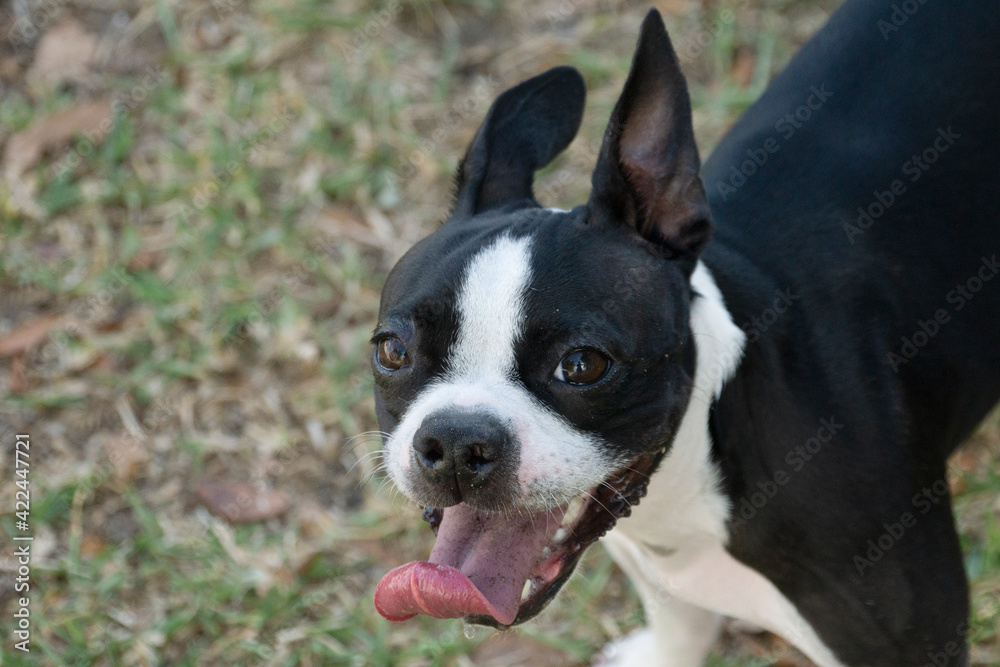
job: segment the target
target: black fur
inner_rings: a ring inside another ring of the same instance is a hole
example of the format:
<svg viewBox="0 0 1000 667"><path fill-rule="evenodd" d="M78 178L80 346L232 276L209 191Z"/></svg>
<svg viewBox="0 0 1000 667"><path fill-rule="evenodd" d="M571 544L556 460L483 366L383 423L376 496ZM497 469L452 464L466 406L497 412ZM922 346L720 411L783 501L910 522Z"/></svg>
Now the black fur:
<svg viewBox="0 0 1000 667"><path fill-rule="evenodd" d="M933 664L928 656L945 654L949 665L964 665L965 656L944 653L949 641L963 645L968 611L967 585L947 494L940 495L946 459L1000 399L1000 277L959 307L948 294L1000 253L1000 17L1000 3L971 0L924 4L885 39L878 22L891 20L893 2L848 0L719 144L703 172L715 223L715 238L704 253L737 324L745 327L751 338L736 378L726 386L712 416L714 443L736 509L730 552L774 581L845 663L852 665L907 666ZM914 183L906 165L950 128L960 135ZM745 183L730 193L732 170L773 137L780 145ZM791 479L748 520L739 516L743 501L772 481L780 470ZM860 229L858 207L868 208L899 179L907 189L866 229ZM949 317L911 360L897 361L903 346L943 309ZM800 128L777 124L823 85L829 97ZM843 426L808 462L796 453L830 417ZM915 521L876 562L868 558L869 547L909 513ZM765 331L753 323L773 304L775 293L790 290L794 301Z"/></svg>

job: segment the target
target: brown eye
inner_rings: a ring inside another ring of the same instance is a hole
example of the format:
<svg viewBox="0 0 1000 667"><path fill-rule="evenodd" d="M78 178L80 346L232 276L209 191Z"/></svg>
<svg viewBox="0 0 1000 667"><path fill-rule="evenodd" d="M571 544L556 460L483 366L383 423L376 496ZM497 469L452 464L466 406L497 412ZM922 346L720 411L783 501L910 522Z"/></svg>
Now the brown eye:
<svg viewBox="0 0 1000 667"><path fill-rule="evenodd" d="M392 337L387 337L378 342L376 349L376 360L379 366L384 369L390 371L394 371L399 370L407 366L411 363L409 355L404 345L398 338Z"/></svg>
<svg viewBox="0 0 1000 667"><path fill-rule="evenodd" d="M591 348L580 348L569 353L561 361L553 374L556 379L572 385L589 385L595 383L604 377L610 365L608 358L600 352Z"/></svg>

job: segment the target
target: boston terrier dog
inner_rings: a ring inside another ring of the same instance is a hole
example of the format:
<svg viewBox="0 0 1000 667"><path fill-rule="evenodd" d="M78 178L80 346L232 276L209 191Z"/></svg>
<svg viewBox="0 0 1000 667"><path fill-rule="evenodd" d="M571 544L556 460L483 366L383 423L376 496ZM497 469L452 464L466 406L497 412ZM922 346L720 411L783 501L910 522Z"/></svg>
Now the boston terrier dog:
<svg viewBox="0 0 1000 667"><path fill-rule="evenodd" d="M644 21L632 66L604 137L587 203L566 211L542 207L532 193L533 174L566 148L577 132L584 106L584 80L572 68L557 67L504 92L492 106L458 169L456 201L450 219L401 258L385 284L373 345L376 406L389 476L419 506L438 537L427 562L405 564L386 574L375 591L375 608L392 622L423 614L500 627L523 623L540 612L568 579L585 548L600 539L637 587L649 626L606 648L602 658L611 665L701 665L727 615L783 636L820 666L966 666L969 591L950 505L945 461L1000 398L1000 4L978 0L847 0L733 128L703 168L695 142L687 87L659 13L651 11Z"/></svg>

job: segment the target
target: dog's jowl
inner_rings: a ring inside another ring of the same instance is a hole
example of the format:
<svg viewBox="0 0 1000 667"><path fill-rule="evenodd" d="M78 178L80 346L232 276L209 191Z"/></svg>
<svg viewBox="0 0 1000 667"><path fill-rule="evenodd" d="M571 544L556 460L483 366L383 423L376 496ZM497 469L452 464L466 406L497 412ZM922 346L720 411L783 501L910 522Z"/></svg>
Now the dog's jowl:
<svg viewBox="0 0 1000 667"><path fill-rule="evenodd" d="M565 148L579 130L585 85L575 69L558 67L512 88L495 100L460 165L455 208L447 221L400 260L384 287L372 361L389 475L421 507L438 538L427 562L403 564L381 579L374 598L378 611L393 622L424 614L505 628L538 614L567 581L585 548L600 539L636 584L649 626L606 648L599 660L618 665L700 666L727 615L782 635L819 665L922 666L945 654L949 665L967 665L968 592L950 506L945 461L1000 398L1000 283L980 279L984 260L1000 252L1000 5L975 1L926 3L885 40L877 25L891 2L848 0L741 119L702 167L693 132L687 87L658 12L649 13L593 172L590 201L567 211L542 207L532 191L533 174ZM816 91L825 91L789 141L775 140L775 127ZM773 150L734 186L731 172L769 140ZM875 200L880 212L855 234L844 233ZM975 277L978 287L958 308L949 296Z"/></svg>

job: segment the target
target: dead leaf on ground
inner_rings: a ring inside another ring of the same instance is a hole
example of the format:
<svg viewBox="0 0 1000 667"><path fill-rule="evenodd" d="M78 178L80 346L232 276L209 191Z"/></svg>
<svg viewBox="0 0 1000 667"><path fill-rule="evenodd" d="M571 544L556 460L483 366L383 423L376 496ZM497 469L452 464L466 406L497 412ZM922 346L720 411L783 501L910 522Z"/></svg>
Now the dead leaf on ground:
<svg viewBox="0 0 1000 667"><path fill-rule="evenodd" d="M110 98L105 97L100 99L84 102L59 112L44 116L35 121L32 126L12 136L7 145L3 159L5 169L9 175L19 176L38 163L46 152L52 152L66 145L77 134L86 134L97 143L102 140L110 127L112 107Z"/></svg>
<svg viewBox="0 0 1000 667"><path fill-rule="evenodd" d="M117 367L113 359L106 353L101 352L96 354L82 370L87 371L93 370L105 373L110 373L115 371Z"/></svg>
<svg viewBox="0 0 1000 667"><path fill-rule="evenodd" d="M23 354L19 355L13 356L8 387L12 393L21 393L27 390L29 386L27 375L27 369Z"/></svg>
<svg viewBox="0 0 1000 667"><path fill-rule="evenodd" d="M145 250L139 252L129 260L128 267L129 271L136 272L152 269L159 264L162 259L162 252L150 250Z"/></svg>
<svg viewBox="0 0 1000 667"><path fill-rule="evenodd" d="M379 241L373 229L366 223L365 219L347 207L335 204L325 208L319 218L318 225L322 231L332 237L349 240L376 248L380 247Z"/></svg>
<svg viewBox="0 0 1000 667"><path fill-rule="evenodd" d="M151 457L144 442L128 433L120 433L116 434L108 434L103 440L101 446L111 465L114 478L118 483L128 483L141 476Z"/></svg>
<svg viewBox="0 0 1000 667"><path fill-rule="evenodd" d="M196 492L197 496L211 513L232 523L241 523L261 521L282 515L290 508L291 502L287 494L276 490L263 488L216 477L207 479L199 483Z"/></svg>
<svg viewBox="0 0 1000 667"><path fill-rule="evenodd" d="M12 83L19 79L21 72L21 68L18 62L17 58L9 56L0 57L0 81Z"/></svg>
<svg viewBox="0 0 1000 667"><path fill-rule="evenodd" d="M753 80L753 76L756 65L756 59L755 55L751 50L744 48L740 48L734 57L731 69L731 77L739 85L743 87L749 86Z"/></svg>
<svg viewBox="0 0 1000 667"><path fill-rule="evenodd" d="M43 341L53 326L61 319L57 315L48 315L36 318L9 332L0 336L0 357L9 357L21 354L29 350Z"/></svg>
<svg viewBox="0 0 1000 667"><path fill-rule="evenodd" d="M68 20L53 27L45 32L38 45L34 61L27 75L29 79L47 86L56 86L64 82L81 80L85 77L96 57L98 42L97 36L87 31L78 21Z"/></svg>
<svg viewBox="0 0 1000 667"><path fill-rule="evenodd" d="M93 557L98 555L104 551L107 546L99 536L87 533L83 536L80 545L80 552L82 556L89 557Z"/></svg>
<svg viewBox="0 0 1000 667"><path fill-rule="evenodd" d="M953 454L948 463L949 474L947 475L952 493L957 494L966 491L969 487L969 481L975 478L977 471L988 469L991 456L989 447L983 444L991 440L980 437L985 429L982 428L975 434Z"/></svg>

